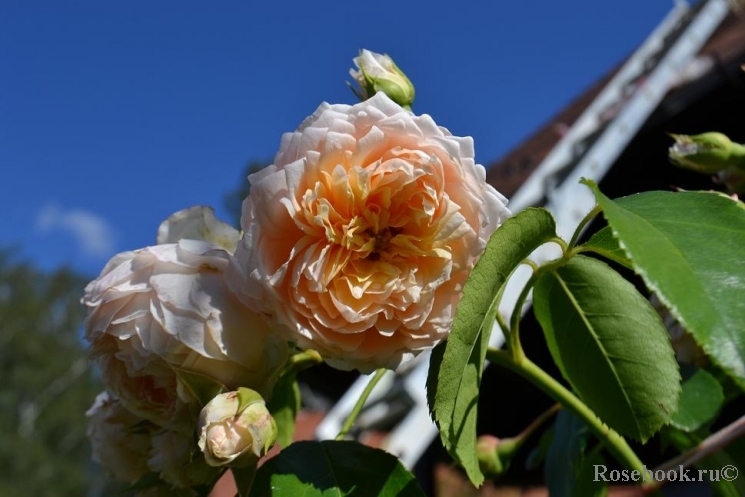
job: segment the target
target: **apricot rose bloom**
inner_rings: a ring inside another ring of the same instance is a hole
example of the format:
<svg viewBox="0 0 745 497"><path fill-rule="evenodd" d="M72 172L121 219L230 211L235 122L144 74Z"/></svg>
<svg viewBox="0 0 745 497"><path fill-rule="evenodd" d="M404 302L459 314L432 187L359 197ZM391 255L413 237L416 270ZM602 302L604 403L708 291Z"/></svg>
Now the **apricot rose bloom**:
<svg viewBox="0 0 745 497"><path fill-rule="evenodd" d="M293 132L284 135L274 164L250 176L251 192L243 204L242 225L245 235L235 254L250 279L243 291L253 299L263 299L264 309L290 328L289 337L301 347L315 349L334 367L368 372L379 367L394 368L447 337L465 281L493 231L509 215L505 198L485 181L485 167L475 163L472 137L454 137L427 115L416 116L380 93L354 106L323 104Z"/></svg>

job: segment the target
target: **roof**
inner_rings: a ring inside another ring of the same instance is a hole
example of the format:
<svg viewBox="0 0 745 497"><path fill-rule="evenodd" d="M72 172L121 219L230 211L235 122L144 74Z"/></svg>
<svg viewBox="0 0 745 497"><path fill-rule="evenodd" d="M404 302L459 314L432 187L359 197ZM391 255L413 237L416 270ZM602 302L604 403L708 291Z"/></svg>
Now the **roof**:
<svg viewBox="0 0 745 497"><path fill-rule="evenodd" d="M701 93L713 85L726 83L733 68L739 71L739 66L745 63L745 15L729 14L702 49L659 107L664 115L669 115L687 103L699 97ZM547 123L501 158L487 166L487 181L509 198L534 171L566 132L601 91L606 84L623 64L622 62L568 105ZM654 120L657 116L652 116L649 120Z"/></svg>

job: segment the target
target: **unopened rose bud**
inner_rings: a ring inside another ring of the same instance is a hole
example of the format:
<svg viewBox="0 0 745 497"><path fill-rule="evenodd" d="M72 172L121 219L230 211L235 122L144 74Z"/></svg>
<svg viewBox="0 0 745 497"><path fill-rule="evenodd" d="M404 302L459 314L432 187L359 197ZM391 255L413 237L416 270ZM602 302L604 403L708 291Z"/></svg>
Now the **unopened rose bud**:
<svg viewBox="0 0 745 497"><path fill-rule="evenodd" d="M497 476L503 474L508 468L515 452L519 449L520 443L514 439L502 439L489 435L481 435L477 441L477 456L480 468L483 473L489 476Z"/></svg>
<svg viewBox="0 0 745 497"><path fill-rule="evenodd" d="M352 60L359 70L350 69L350 74L355 80L359 86L359 91L352 89L363 102L378 92L383 92L395 102L405 108L410 109L415 96L415 90L413 85L406 75L400 70L388 55L380 54L363 49L358 57Z"/></svg>
<svg viewBox="0 0 745 497"><path fill-rule="evenodd" d="M203 453L208 464L212 466L223 466L244 467L257 463L260 458L264 456L274 443L277 435L277 426L266 407L264 400L257 392L246 388L239 388L238 391L219 394L202 409L198 426L199 436L198 444Z"/></svg>
<svg viewBox="0 0 745 497"><path fill-rule="evenodd" d="M726 135L716 132L710 132L697 135L671 135L676 141L669 150L669 158L675 165L701 173L712 174L719 172L731 167L740 168L745 168L745 146L731 141Z"/></svg>

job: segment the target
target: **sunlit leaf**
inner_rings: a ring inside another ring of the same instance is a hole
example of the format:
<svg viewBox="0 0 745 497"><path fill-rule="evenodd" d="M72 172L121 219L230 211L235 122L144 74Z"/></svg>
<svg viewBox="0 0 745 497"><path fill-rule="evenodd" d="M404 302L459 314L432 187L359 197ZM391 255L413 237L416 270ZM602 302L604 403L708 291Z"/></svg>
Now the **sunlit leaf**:
<svg viewBox="0 0 745 497"><path fill-rule="evenodd" d="M646 284L717 364L745 388L745 289L745 211L744 204L723 195L705 192L648 192L612 201L603 195L594 184L587 182L594 192L608 222L638 274L643 278Z"/></svg>
<svg viewBox="0 0 745 497"><path fill-rule="evenodd" d="M612 230L608 225L597 232L585 243L581 247L583 250L588 249L600 255L616 262L628 268L632 269L633 267L631 262L627 257L624 251L620 246L618 241L613 234Z"/></svg>
<svg viewBox="0 0 745 497"><path fill-rule="evenodd" d="M491 237L484 252L465 285L462 298L458 306L451 333L447 341L437 347L432 354L427 384L429 407L438 426L444 444L448 451L465 469L471 481L479 486L484 480L476 455L476 423L479 388L486 351L493 322L497 311L496 296L514 269L536 248L555 236L555 223L550 213L544 209L527 209L506 221Z"/></svg>

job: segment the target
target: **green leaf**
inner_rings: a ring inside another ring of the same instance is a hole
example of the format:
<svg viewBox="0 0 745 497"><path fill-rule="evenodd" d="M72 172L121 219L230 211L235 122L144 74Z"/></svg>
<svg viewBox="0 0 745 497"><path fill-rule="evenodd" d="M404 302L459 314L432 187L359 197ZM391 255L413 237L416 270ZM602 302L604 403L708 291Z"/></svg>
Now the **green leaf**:
<svg viewBox="0 0 745 497"><path fill-rule="evenodd" d="M720 194L701 192L648 192L612 201L603 195L594 184L586 183L592 188L608 222L632 263L636 272L642 277L647 285L716 363L745 388L745 334L742 329L745 318L745 212L742 203Z"/></svg>
<svg viewBox="0 0 745 497"><path fill-rule="evenodd" d="M587 242L580 246L581 251L589 250L633 270L633 264L628 258L616 239L610 226L606 226L594 234Z"/></svg>
<svg viewBox="0 0 745 497"><path fill-rule="evenodd" d="M724 395L720 384L713 376L704 370L698 369L694 374L683 382L678 409L671 419L671 424L684 431L689 432L697 430L714 418L718 412L724 400Z"/></svg>
<svg viewBox="0 0 745 497"><path fill-rule="evenodd" d="M239 402L237 409L237 413L242 413L249 405L254 403L258 401L264 402L263 397L259 393L252 389L245 387L239 387L236 391L236 396Z"/></svg>
<svg viewBox="0 0 745 497"><path fill-rule="evenodd" d="M488 341L497 310L496 296L514 269L535 249L555 236L555 223L550 213L544 209L525 209L508 220L492 234L483 254L476 265L465 285L462 298L457 308L452 330L447 341L436 348L431 357L427 385L429 405L444 444L451 456L464 467L471 481L478 486L483 482L484 477L479 468L476 452L476 423L479 388Z"/></svg>
<svg viewBox="0 0 745 497"><path fill-rule="evenodd" d="M658 314L632 284L601 261L578 255L553 271L539 278L534 288L534 311L548 339L555 340L555 349L550 349L556 361L563 364L563 374L584 401L602 420L622 434L644 442L668 421L677 408L680 383L678 368L667 332Z"/></svg>
<svg viewBox="0 0 745 497"><path fill-rule="evenodd" d="M544 468L544 474L549 493L552 497L571 497L582 494L575 493L575 486L583 457L588 431L584 424L577 418L563 408L557 415L554 427L554 435L546 456L546 462Z"/></svg>
<svg viewBox="0 0 745 497"><path fill-rule="evenodd" d="M544 460L553 439L554 433L554 426L548 429L542 434L536 447L531 450L526 459L525 467L529 470L537 469Z"/></svg>
<svg viewBox="0 0 745 497"><path fill-rule="evenodd" d="M585 454L577 475L577 480L575 484L575 495L585 497L606 497L608 494L608 484L601 478L596 478L596 466L607 466L602 456L597 453ZM629 474L628 480L624 480L624 476L621 477L622 481L630 481L632 476Z"/></svg>
<svg viewBox="0 0 745 497"><path fill-rule="evenodd" d="M236 485L239 497L249 497L257 471L257 465L254 464L246 467L235 467L231 469Z"/></svg>
<svg viewBox="0 0 745 497"><path fill-rule="evenodd" d="M261 466L257 473L250 492L250 497L295 497L299 496L310 497L318 496L329 497L354 496L364 497L371 496L390 497L402 495L415 497L425 495L414 476L406 470L397 458L381 450L367 447L357 442L349 441L325 441L321 442L298 442L291 445Z"/></svg>
<svg viewBox="0 0 745 497"><path fill-rule="evenodd" d="M283 448L291 444L293 439L295 428L295 418L301 407L301 397L295 373L289 373L281 376L274 387L271 399L267 407L277 424L277 443Z"/></svg>
<svg viewBox="0 0 745 497"><path fill-rule="evenodd" d="M171 366L181 383L187 390L203 407L216 396L227 391L227 387L221 383L208 376Z"/></svg>

